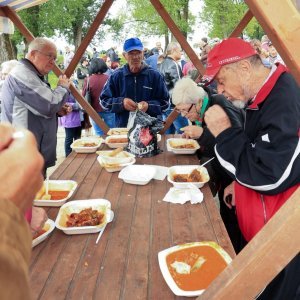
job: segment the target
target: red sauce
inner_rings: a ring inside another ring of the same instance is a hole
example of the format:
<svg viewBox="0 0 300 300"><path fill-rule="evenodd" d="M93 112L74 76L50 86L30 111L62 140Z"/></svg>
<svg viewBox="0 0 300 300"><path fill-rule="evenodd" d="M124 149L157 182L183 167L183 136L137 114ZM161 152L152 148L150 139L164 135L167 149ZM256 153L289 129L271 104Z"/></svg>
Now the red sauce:
<svg viewBox="0 0 300 300"><path fill-rule="evenodd" d="M180 289L187 291L192 291L206 289L209 285L227 265L227 264L221 255L213 248L209 246L197 246L193 247L179 250L170 254L166 257L167 265L171 275L176 283ZM183 262L190 265L192 267L199 257L200 256L206 260L199 269L194 270L189 274L178 274L175 269L171 266L175 261L179 262Z"/></svg>
<svg viewBox="0 0 300 300"><path fill-rule="evenodd" d="M47 230L41 229L43 230L41 230L35 234L32 238L33 240L45 233Z"/></svg>
<svg viewBox="0 0 300 300"><path fill-rule="evenodd" d="M51 195L51 199L49 200L60 200L64 199L69 195L70 191L60 191L50 190L47 192ZM42 200L43 195L41 198Z"/></svg>

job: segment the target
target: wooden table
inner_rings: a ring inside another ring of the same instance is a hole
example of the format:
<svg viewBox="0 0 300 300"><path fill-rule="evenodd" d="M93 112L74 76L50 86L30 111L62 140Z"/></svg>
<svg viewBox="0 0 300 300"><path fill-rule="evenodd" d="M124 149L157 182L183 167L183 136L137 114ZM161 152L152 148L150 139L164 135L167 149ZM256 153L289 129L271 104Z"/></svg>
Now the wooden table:
<svg viewBox="0 0 300 300"><path fill-rule="evenodd" d="M107 226L97 246L95 242L98 234L89 234L68 236L61 231L56 229L48 239L33 249L32 259L30 269L30 276L34 299L153 299L157 300L176 299L182 299L173 294L165 282L159 268L157 255L159 251L178 244L197 241L217 241L233 258L234 252L217 207L207 184L201 189L204 194L204 201L200 204L193 205L189 204L182 205L163 202L163 198L171 186L168 181L153 180L145 186L128 185L118 178L118 173L109 173L100 167L96 159L96 154L78 154L72 153L58 168L52 175L50 179L71 179L77 181L79 186L72 198L77 200L101 198L108 199L111 203L115 216L114 221ZM198 164L198 159L193 155L176 155L165 150L165 137L163 136L159 146L164 152L152 158L137 159L137 163L170 166L180 164ZM58 208L47 208L49 218L55 220L58 212Z"/></svg>

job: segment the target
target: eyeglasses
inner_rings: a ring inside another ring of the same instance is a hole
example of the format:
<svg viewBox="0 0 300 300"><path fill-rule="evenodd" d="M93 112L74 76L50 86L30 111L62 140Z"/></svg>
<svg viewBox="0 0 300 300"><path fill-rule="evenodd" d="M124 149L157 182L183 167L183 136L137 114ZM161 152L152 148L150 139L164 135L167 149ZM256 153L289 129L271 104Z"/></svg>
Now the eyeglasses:
<svg viewBox="0 0 300 300"><path fill-rule="evenodd" d="M52 61L56 61L57 57L56 55L48 54L43 52L39 50L35 50L37 51L47 57L48 57L48 60L50 61L54 60Z"/></svg>
<svg viewBox="0 0 300 300"><path fill-rule="evenodd" d="M191 105L188 110L181 110L176 108L175 110L180 114L183 116L185 116L189 113L190 113L191 110L195 104L191 104Z"/></svg>

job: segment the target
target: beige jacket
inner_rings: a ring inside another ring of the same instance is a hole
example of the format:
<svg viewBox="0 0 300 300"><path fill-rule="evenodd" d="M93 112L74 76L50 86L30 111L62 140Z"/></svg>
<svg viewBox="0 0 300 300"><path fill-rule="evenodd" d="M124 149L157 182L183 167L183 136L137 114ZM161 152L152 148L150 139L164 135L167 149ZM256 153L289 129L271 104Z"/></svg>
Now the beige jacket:
<svg viewBox="0 0 300 300"><path fill-rule="evenodd" d="M0 200L0 234L1 238L0 247L0 281L1 299L11 299L16 300L20 299L24 300L31 299L28 271L31 253L32 236L28 224L18 208L11 202L6 200Z"/></svg>

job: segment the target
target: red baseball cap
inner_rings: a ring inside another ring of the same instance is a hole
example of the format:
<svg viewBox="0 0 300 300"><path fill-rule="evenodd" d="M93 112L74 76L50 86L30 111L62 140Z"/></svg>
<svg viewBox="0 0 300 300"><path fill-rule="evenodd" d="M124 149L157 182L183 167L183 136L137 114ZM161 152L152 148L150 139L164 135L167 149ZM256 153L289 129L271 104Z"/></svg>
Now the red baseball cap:
<svg viewBox="0 0 300 300"><path fill-rule="evenodd" d="M208 54L207 64L206 71L203 77L202 76L202 81L208 82L212 81L223 65L230 64L243 59L257 54L257 53L250 43L243 40L239 38L229 38L225 39L215 46Z"/></svg>

